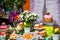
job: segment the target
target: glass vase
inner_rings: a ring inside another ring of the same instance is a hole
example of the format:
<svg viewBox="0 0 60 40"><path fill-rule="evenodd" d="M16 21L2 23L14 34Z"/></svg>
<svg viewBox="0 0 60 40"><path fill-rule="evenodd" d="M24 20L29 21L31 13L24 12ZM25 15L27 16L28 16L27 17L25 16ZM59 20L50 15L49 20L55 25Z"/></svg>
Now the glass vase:
<svg viewBox="0 0 60 40"><path fill-rule="evenodd" d="M29 33L30 31L30 27L24 27L24 33Z"/></svg>

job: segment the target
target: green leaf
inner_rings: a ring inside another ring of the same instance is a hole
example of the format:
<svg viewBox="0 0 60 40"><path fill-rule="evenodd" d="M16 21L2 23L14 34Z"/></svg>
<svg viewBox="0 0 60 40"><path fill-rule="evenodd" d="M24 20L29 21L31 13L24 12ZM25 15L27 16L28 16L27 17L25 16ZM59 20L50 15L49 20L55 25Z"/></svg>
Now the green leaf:
<svg viewBox="0 0 60 40"><path fill-rule="evenodd" d="M11 7L12 9L13 3L16 1L14 0L9 0L8 2L4 2L4 4L5 8L9 9ZM25 0L17 0L16 5L19 6L20 4L22 7ZM9 6L9 7L8 8L8 6Z"/></svg>

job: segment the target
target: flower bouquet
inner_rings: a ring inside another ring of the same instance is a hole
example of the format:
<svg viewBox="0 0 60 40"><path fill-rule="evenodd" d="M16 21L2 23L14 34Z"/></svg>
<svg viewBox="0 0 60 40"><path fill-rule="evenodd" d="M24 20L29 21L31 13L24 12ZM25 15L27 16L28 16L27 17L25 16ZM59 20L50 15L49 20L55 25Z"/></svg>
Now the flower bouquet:
<svg viewBox="0 0 60 40"><path fill-rule="evenodd" d="M24 23L24 27L26 28L30 28L33 22L37 20L38 17L39 16L34 13L29 13L31 12L27 10L25 11L21 14L21 19Z"/></svg>

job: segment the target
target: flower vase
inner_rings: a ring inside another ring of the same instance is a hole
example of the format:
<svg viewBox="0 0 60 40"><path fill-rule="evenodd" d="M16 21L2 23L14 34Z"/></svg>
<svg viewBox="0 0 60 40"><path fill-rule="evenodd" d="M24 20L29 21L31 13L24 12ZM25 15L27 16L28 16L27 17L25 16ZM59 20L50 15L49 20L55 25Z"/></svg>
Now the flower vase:
<svg viewBox="0 0 60 40"><path fill-rule="evenodd" d="M28 23L24 22L24 31L25 33L29 33L30 32L31 24L32 23Z"/></svg>
<svg viewBox="0 0 60 40"><path fill-rule="evenodd" d="M30 27L24 27L24 31L25 33L29 33L30 31Z"/></svg>
<svg viewBox="0 0 60 40"><path fill-rule="evenodd" d="M59 34L54 34L53 36L53 40L59 40Z"/></svg>

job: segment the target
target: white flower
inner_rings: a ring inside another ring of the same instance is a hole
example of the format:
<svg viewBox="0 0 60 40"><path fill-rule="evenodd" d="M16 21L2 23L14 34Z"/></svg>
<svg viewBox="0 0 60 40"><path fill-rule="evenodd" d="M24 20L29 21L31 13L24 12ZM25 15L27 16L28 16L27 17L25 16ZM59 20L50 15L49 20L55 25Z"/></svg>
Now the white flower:
<svg viewBox="0 0 60 40"><path fill-rule="evenodd" d="M20 19L25 20L23 18Z"/></svg>
<svg viewBox="0 0 60 40"><path fill-rule="evenodd" d="M36 17L33 19L38 19Z"/></svg>
<svg viewBox="0 0 60 40"><path fill-rule="evenodd" d="M28 10L24 10L24 12L28 12Z"/></svg>
<svg viewBox="0 0 60 40"><path fill-rule="evenodd" d="M20 15L21 19L23 16L24 15Z"/></svg>
<svg viewBox="0 0 60 40"><path fill-rule="evenodd" d="M33 19L33 17L29 18L32 19Z"/></svg>
<svg viewBox="0 0 60 40"><path fill-rule="evenodd" d="M21 14L21 20L25 21L26 22L27 22L37 19L37 17L36 13L33 12L31 13L27 10L25 11ZM23 19L23 17L24 17L24 18Z"/></svg>
<svg viewBox="0 0 60 40"><path fill-rule="evenodd" d="M31 11L26 10L22 13L29 13Z"/></svg>
<svg viewBox="0 0 60 40"><path fill-rule="evenodd" d="M31 14L30 12L29 16L33 15Z"/></svg>
<svg viewBox="0 0 60 40"><path fill-rule="evenodd" d="M37 16L37 14L33 12L31 14L35 16Z"/></svg>
<svg viewBox="0 0 60 40"><path fill-rule="evenodd" d="M29 15L26 15L27 18L29 18Z"/></svg>
<svg viewBox="0 0 60 40"><path fill-rule="evenodd" d="M12 27L11 26L8 28L12 30Z"/></svg>
<svg viewBox="0 0 60 40"><path fill-rule="evenodd" d="M26 17L26 23L28 21Z"/></svg>
<svg viewBox="0 0 60 40"><path fill-rule="evenodd" d="M25 17L26 19L26 16Z"/></svg>

